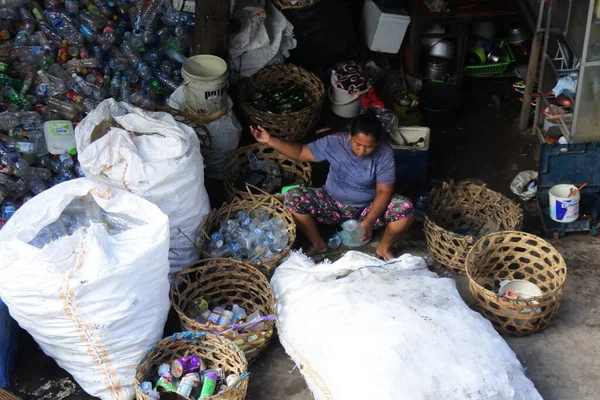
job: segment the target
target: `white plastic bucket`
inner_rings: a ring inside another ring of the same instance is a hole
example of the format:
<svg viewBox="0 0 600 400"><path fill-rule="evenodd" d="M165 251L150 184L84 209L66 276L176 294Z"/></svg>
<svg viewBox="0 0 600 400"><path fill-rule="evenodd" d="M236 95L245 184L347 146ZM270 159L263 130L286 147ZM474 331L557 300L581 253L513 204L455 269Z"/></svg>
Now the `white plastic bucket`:
<svg viewBox="0 0 600 400"><path fill-rule="evenodd" d="M184 80L184 92L186 103L189 109L203 119L208 120L213 120L219 118L227 113L228 105L227 101L228 69L227 63L222 59L216 56L210 55L197 55L187 59L184 63L182 69L182 76Z"/></svg>
<svg viewBox="0 0 600 400"><path fill-rule="evenodd" d="M578 191L573 197L569 198L569 194L578 188L576 186L568 184L560 184L552 187L549 191L550 213L551 219L557 222L564 223L573 222L579 218L579 212L580 194Z"/></svg>
<svg viewBox="0 0 600 400"><path fill-rule="evenodd" d="M328 93L331 104L332 110L335 114L341 117L346 118L352 118L356 116L360 113L360 95L358 94L354 95L345 101L339 102L334 100L333 89L332 91L333 86L331 86Z"/></svg>

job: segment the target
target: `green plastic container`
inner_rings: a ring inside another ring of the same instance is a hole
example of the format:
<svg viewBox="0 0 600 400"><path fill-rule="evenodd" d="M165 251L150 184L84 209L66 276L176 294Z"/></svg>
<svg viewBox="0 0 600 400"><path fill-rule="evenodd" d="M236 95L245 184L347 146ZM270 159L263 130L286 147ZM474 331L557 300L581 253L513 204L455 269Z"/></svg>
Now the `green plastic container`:
<svg viewBox="0 0 600 400"><path fill-rule="evenodd" d="M509 44L506 43L501 47L505 54L498 63L478 65L466 66L464 69L464 76L482 77L503 74L508 70L509 65L515 61L515 59L510 48Z"/></svg>

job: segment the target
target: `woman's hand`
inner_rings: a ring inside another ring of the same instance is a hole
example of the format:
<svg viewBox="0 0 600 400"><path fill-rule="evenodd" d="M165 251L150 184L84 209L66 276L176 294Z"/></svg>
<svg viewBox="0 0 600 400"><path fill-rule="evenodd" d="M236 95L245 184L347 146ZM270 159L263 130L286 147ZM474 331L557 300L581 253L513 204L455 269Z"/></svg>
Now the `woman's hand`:
<svg viewBox="0 0 600 400"><path fill-rule="evenodd" d="M370 241L372 238L373 231L374 227L374 223L371 222L367 220L363 220L360 224L362 228L363 232L361 237L361 241L366 242Z"/></svg>
<svg viewBox="0 0 600 400"><path fill-rule="evenodd" d="M262 126L259 125L255 127L251 126L250 127L250 131L256 140L257 142L262 143L269 145L271 140L271 136L270 135Z"/></svg>

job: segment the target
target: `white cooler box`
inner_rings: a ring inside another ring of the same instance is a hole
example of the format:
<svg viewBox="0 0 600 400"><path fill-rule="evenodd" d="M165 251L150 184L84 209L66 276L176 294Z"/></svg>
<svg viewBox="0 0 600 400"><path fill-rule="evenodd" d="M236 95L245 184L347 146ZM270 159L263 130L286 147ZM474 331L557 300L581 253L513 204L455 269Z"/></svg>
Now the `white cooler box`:
<svg viewBox="0 0 600 400"><path fill-rule="evenodd" d="M410 17L403 11L382 9L371 0L365 0L361 21L361 31L363 39L371 51L395 54L399 51L410 21Z"/></svg>

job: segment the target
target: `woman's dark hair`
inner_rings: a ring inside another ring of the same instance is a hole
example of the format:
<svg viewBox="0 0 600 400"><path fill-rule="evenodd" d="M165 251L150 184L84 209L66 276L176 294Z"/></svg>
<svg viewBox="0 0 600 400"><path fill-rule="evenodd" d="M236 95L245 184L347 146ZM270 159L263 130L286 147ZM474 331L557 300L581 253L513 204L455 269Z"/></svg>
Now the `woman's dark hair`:
<svg viewBox="0 0 600 400"><path fill-rule="evenodd" d="M384 135L383 128L380 121L376 115L376 111L372 109L368 109L364 112L353 119L350 125L350 134L353 136L359 133L374 137L377 142L381 141Z"/></svg>

